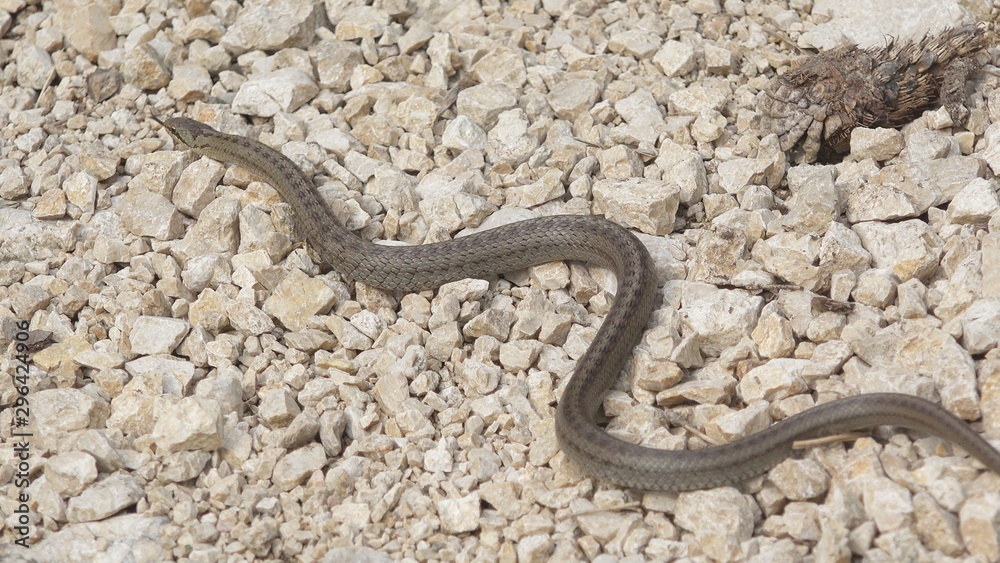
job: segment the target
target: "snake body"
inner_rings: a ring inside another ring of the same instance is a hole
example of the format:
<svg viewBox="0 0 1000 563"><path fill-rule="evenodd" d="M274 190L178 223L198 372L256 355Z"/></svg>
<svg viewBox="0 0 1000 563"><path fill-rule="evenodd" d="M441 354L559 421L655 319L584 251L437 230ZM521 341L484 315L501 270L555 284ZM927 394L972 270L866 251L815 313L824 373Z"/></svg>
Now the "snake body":
<svg viewBox="0 0 1000 563"><path fill-rule="evenodd" d="M239 164L270 183L292 208L295 223L320 258L339 273L378 288L408 292L430 289L458 279L479 278L556 260L580 260L612 269L619 282L614 304L564 390L556 409L555 426L558 443L567 456L590 474L617 485L642 489L683 491L739 483L763 473L791 455L794 441L884 425L898 426L926 432L957 444L992 470L1000 474L1000 453L965 423L940 406L914 396L891 393L865 394L828 402L785 419L760 432L725 445L696 450L667 451L624 442L603 431L596 422L604 397L617 378L644 330L656 302L657 286L652 259L642 243L629 231L605 219L592 216L552 216L523 221L444 242L414 246L384 246L365 241L337 223L313 182L287 157L256 141L223 133L192 119L172 118L161 122L168 131L198 154L220 161Z"/></svg>

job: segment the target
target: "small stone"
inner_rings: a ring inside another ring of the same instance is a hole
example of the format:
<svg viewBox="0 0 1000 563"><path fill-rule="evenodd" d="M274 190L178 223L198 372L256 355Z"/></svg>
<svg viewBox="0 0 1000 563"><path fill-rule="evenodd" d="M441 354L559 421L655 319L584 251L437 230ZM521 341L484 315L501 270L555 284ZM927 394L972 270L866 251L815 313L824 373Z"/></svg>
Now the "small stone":
<svg viewBox="0 0 1000 563"><path fill-rule="evenodd" d="M319 93L319 89L311 76L298 68L289 67L271 72L256 74L241 85L232 103L232 110L238 113L263 117L272 117L280 112L291 113L313 98Z"/></svg>
<svg viewBox="0 0 1000 563"><path fill-rule="evenodd" d="M729 400L732 396L733 384L732 380L697 380L676 384L657 393L656 398L656 405L664 407L676 406L692 401L698 404L721 404Z"/></svg>
<svg viewBox="0 0 1000 563"><path fill-rule="evenodd" d="M523 207L534 207L565 195L565 188L561 182L561 171L553 169L544 173L541 178L532 183L507 189L507 204Z"/></svg>
<svg viewBox="0 0 1000 563"><path fill-rule="evenodd" d="M821 235L827 231L828 225L840 215L839 195L834 180L834 166L820 166L800 165L790 169L788 173L788 184L794 195L788 201L789 213L782 219L782 223L795 233Z"/></svg>
<svg viewBox="0 0 1000 563"><path fill-rule="evenodd" d="M640 89L627 97L614 103L615 112L627 123L616 128L614 134L621 135L626 138L637 139L640 144L645 143L653 147L658 141L661 133L666 126L660 106L653 94L644 89ZM604 159L601 155L609 150L613 151L615 146L598 154L602 165L602 170L605 170ZM640 161L639 173L623 177L641 176L642 168ZM623 179L613 177L605 174L606 179ZM630 149L631 158L637 158L634 152ZM622 149L626 149L625 145L616 145Z"/></svg>
<svg viewBox="0 0 1000 563"><path fill-rule="evenodd" d="M97 479L98 475L96 460L92 456L80 451L60 453L47 460L44 473L47 480L62 496L68 497L76 496Z"/></svg>
<svg viewBox="0 0 1000 563"><path fill-rule="evenodd" d="M95 427L102 418L107 416L107 404L102 404L83 391L76 389L57 388L36 391L34 395L38 402L33 408L34 420L37 429L47 428L54 432L72 432Z"/></svg>
<svg viewBox="0 0 1000 563"><path fill-rule="evenodd" d="M290 491L307 479L315 472L323 468L326 464L327 458L323 446L317 443L312 443L290 452L284 456L275 464L272 476L274 483L284 491Z"/></svg>
<svg viewBox="0 0 1000 563"><path fill-rule="evenodd" d="M962 328L962 342L965 349L971 354L979 354L986 353L1000 344L1000 298L977 300L964 311L961 316Z"/></svg>
<svg viewBox="0 0 1000 563"><path fill-rule="evenodd" d="M908 319L918 319L927 316L927 306L925 299L927 292L927 287L918 280L911 280L907 282L899 284L896 288L897 302L897 307L899 310L899 316Z"/></svg>
<svg viewBox="0 0 1000 563"><path fill-rule="evenodd" d="M393 369L392 371L381 376L374 386L374 397L381 407L388 413L393 415L402 413L405 402L410 398L407 378L399 369Z"/></svg>
<svg viewBox="0 0 1000 563"><path fill-rule="evenodd" d="M816 498L825 493L829 486L830 478L820 465L810 459L788 459L773 468L768 474L769 480L789 499L795 501L803 501Z"/></svg>
<svg viewBox="0 0 1000 563"><path fill-rule="evenodd" d="M169 354L177 347L190 330L190 324L182 319L164 317L140 316L133 323L129 336L132 351L137 354Z"/></svg>
<svg viewBox="0 0 1000 563"><path fill-rule="evenodd" d="M243 5L236 18L221 40L221 45L237 55L256 49L267 51L278 51L292 47L306 47L311 44L322 12L319 8L320 4L306 0L263 0Z"/></svg>
<svg viewBox="0 0 1000 563"><path fill-rule="evenodd" d="M371 348L373 343L372 339L365 335L349 322L337 316L329 316L326 321L326 325L336 338L340 345L349 350L365 350Z"/></svg>
<svg viewBox="0 0 1000 563"><path fill-rule="evenodd" d="M500 346L499 359L500 363L506 369L514 371L521 370L526 370L532 366L540 353L542 346L541 342L534 340L518 340L513 342L505 343Z"/></svg>
<svg viewBox="0 0 1000 563"><path fill-rule="evenodd" d="M912 524L914 509L910 492L904 487L885 477L870 477L864 483L863 500L866 512L871 515L882 534Z"/></svg>
<svg viewBox="0 0 1000 563"><path fill-rule="evenodd" d="M808 365L810 361L790 358L777 358L751 370L742 378L737 388L744 400L748 402L763 400L771 402L808 391L808 386L800 374Z"/></svg>
<svg viewBox="0 0 1000 563"><path fill-rule="evenodd" d="M750 332L756 323L763 301L760 296L751 296L741 291L717 289L706 284L698 284L692 283L685 286L680 312L687 329L696 334L703 351L716 354L733 345Z"/></svg>
<svg viewBox="0 0 1000 563"><path fill-rule="evenodd" d="M859 235L864 246L871 254L873 267L889 269L901 281L906 281L914 277L925 281L937 270L942 244L939 237L930 228L927 224L919 220L910 220L896 223L867 222L854 225L852 230Z"/></svg>
<svg viewBox="0 0 1000 563"><path fill-rule="evenodd" d="M258 414L268 425L274 428L282 428L288 425L302 412L295 400L294 396L285 389L272 389L260 391L261 399Z"/></svg>
<svg viewBox="0 0 1000 563"><path fill-rule="evenodd" d="M976 178L970 182L955 195L948 207L947 214L949 222L960 224L973 224L986 222L1000 210L1000 197L998 197L998 183L995 179L991 180Z"/></svg>
<svg viewBox="0 0 1000 563"><path fill-rule="evenodd" d="M165 87L169 84L171 76L168 68L158 53L148 44L142 44L128 51L121 66L122 76L126 82L142 90L157 90Z"/></svg>
<svg viewBox="0 0 1000 563"><path fill-rule="evenodd" d="M613 53L627 55L633 57L638 60L647 60L660 48L661 42L660 38L654 33L638 29L634 29L612 34L608 42L608 47Z"/></svg>
<svg viewBox="0 0 1000 563"><path fill-rule="evenodd" d="M99 55L103 52L115 48L117 43L115 31L111 24L107 9L99 3L81 2L83 3L67 3L56 11L55 23L65 36L68 43L92 61L96 61Z"/></svg>
<svg viewBox="0 0 1000 563"><path fill-rule="evenodd" d="M360 39L375 39L382 36L384 29L389 23L389 14L372 6L356 6L344 13L343 17L337 22L335 30L337 39L343 41L350 41Z"/></svg>
<svg viewBox="0 0 1000 563"><path fill-rule="evenodd" d="M776 358L787 357L794 350L796 345L793 331L788 320L776 314L772 314L761 318L751 336L757 344L759 353L765 358Z"/></svg>
<svg viewBox="0 0 1000 563"><path fill-rule="evenodd" d="M346 426L346 418L343 411L326 411L319 418L320 427L319 432L321 442L328 456L332 457L336 457L340 455L343 449L342 437Z"/></svg>
<svg viewBox="0 0 1000 563"><path fill-rule="evenodd" d="M123 472L117 472L90 486L82 493L68 501L66 515L69 522L92 522L105 519L134 504L144 497L143 487L138 478Z"/></svg>
<svg viewBox="0 0 1000 563"><path fill-rule="evenodd" d="M205 467L212 457L211 453L203 451L184 451L173 454L168 460L157 476L161 480L178 483L190 480L196 478L204 471Z"/></svg>
<svg viewBox="0 0 1000 563"><path fill-rule="evenodd" d="M336 301L336 293L320 280L311 278L297 269L292 269L274 291L270 297L266 299L263 305L263 310L269 314L277 318L287 327L292 330L298 331L306 328L306 321L309 317L329 311Z"/></svg>
<svg viewBox="0 0 1000 563"><path fill-rule="evenodd" d="M239 379L230 375L217 375L199 381L195 389L195 395L219 401L221 412L226 413L234 412L241 415L244 406L242 386Z"/></svg>
<svg viewBox="0 0 1000 563"><path fill-rule="evenodd" d="M199 39L203 39L213 43L218 43L223 37L226 32L226 28L220 18L214 15L204 15L191 18L183 28L177 30L178 36L186 42L190 42Z"/></svg>
<svg viewBox="0 0 1000 563"><path fill-rule="evenodd" d="M197 270L199 265L205 267L205 284L214 276L220 262L227 262L225 255L235 255L239 249L240 235L240 203L235 197L226 196L213 199L198 216L198 221L189 229L182 240L171 247L171 253L183 264L187 266L185 273L185 284L192 288L205 288L203 283L190 281L198 279Z"/></svg>
<svg viewBox="0 0 1000 563"><path fill-rule="evenodd" d="M871 129L862 127L858 127L851 132L850 143L851 155L858 160L870 158L878 162L883 162L896 156L904 148L904 136L898 129L882 128Z"/></svg>
<svg viewBox="0 0 1000 563"><path fill-rule="evenodd" d="M162 195L142 189L130 190L124 197L119 199L117 211L121 218L123 226L136 236L147 236L160 240L169 240L179 238L185 229L181 215L170 201Z"/></svg>
<svg viewBox="0 0 1000 563"><path fill-rule="evenodd" d="M695 68L696 61L694 49L689 44L673 40L665 42L653 57L653 62L669 77L676 77L686 74Z"/></svg>
<svg viewBox="0 0 1000 563"><path fill-rule="evenodd" d="M473 339L480 338L484 336L491 336L501 341L506 341L515 317L513 312L490 308L473 318L463 327L462 332L466 338Z"/></svg>
<svg viewBox="0 0 1000 563"><path fill-rule="evenodd" d="M229 319L233 327L243 332L258 336L266 333L270 333L276 326L269 316L254 305L241 299L237 299L230 302L228 313Z"/></svg>
<svg viewBox="0 0 1000 563"><path fill-rule="evenodd" d="M929 493L919 492L913 497L913 502L916 520L916 530L921 540L929 549L938 550L950 556L959 556L966 550L959 532L958 519L939 505Z"/></svg>
<svg viewBox="0 0 1000 563"><path fill-rule="evenodd" d="M91 429L83 433L77 443L77 447L83 452L85 452L95 459L98 469L102 472L110 473L123 467L123 459L121 455L115 448L115 444L110 440L106 429Z"/></svg>
<svg viewBox="0 0 1000 563"><path fill-rule="evenodd" d="M487 136L489 141L487 145L486 156L491 163L506 163L513 167L519 166L526 161L537 148L539 144L538 139L529 132L530 123L524 111L517 107L499 114L495 124L490 130Z"/></svg>
<svg viewBox="0 0 1000 563"><path fill-rule="evenodd" d="M212 87L212 80L208 70L200 64L193 64L188 63L173 66L173 74L167 89L167 93L176 100L190 103L196 101L203 101L207 99Z"/></svg>
<svg viewBox="0 0 1000 563"><path fill-rule="evenodd" d="M685 115L699 115L706 110L720 111L724 109L728 98L724 93L716 89L711 89L699 84L694 84L686 89L678 90L669 96L669 101L672 106L671 114Z"/></svg>
<svg viewBox="0 0 1000 563"><path fill-rule="evenodd" d="M39 199L35 207L32 211L32 216L38 219L45 220L59 219L65 216L67 209L65 192L60 189L53 189L45 192Z"/></svg>
<svg viewBox="0 0 1000 563"><path fill-rule="evenodd" d="M464 150L468 149L485 150L487 142L487 133L475 122L469 117L465 115L460 115L448 122L441 139L442 145L448 148L456 150Z"/></svg>
<svg viewBox="0 0 1000 563"><path fill-rule="evenodd" d="M321 42L314 47L315 52L314 56L319 85L323 88L328 88L336 92L346 92L350 87L350 79L355 69L364 62L360 47L350 42L329 40Z"/></svg>
<svg viewBox="0 0 1000 563"><path fill-rule="evenodd" d="M195 375L195 365L190 362L167 356L142 356L125 363L123 368L134 378L142 378L154 376L162 382L162 391L179 397L185 395Z"/></svg>
<svg viewBox="0 0 1000 563"><path fill-rule="evenodd" d="M884 308L895 299L897 286L899 281L890 271L883 269L872 269L864 272L859 276L857 283L852 293L852 297L859 302L877 308Z"/></svg>
<svg viewBox="0 0 1000 563"><path fill-rule="evenodd" d="M223 443L222 437L224 425L219 402L214 400L201 397L185 397L171 407L158 418L152 432L152 438L159 448L167 452L176 452L190 450L212 451L218 449Z"/></svg>
<svg viewBox="0 0 1000 563"><path fill-rule="evenodd" d="M639 178L633 178L624 181L600 180L594 183L593 190L595 212L602 213L609 219L623 225L635 228L652 235L665 235L672 231L679 202L679 190L676 185L670 184L665 185L661 183Z"/></svg>
<svg viewBox="0 0 1000 563"><path fill-rule="evenodd" d="M437 502L437 512L441 522L442 529L445 533L456 534L474 531L480 527L481 506L479 493L473 493L456 499L444 499Z"/></svg>
<svg viewBox="0 0 1000 563"><path fill-rule="evenodd" d="M24 45L16 55L17 82L20 86L37 90L43 89L54 77L54 65L51 57L46 50L34 45Z"/></svg>
<svg viewBox="0 0 1000 563"><path fill-rule="evenodd" d="M423 47L430 41L434 34L433 28L425 22L417 22L408 29L399 39L397 43L401 53L405 55Z"/></svg>
<svg viewBox="0 0 1000 563"><path fill-rule="evenodd" d="M602 88L596 81L588 79L572 79L558 82L545 98L557 117L573 122L581 114L590 110L600 98Z"/></svg>
<svg viewBox="0 0 1000 563"><path fill-rule="evenodd" d="M80 171L73 174L64 182L63 187L67 200L85 213L92 213L95 209L98 183L98 179L88 172L84 171Z"/></svg>
<svg viewBox="0 0 1000 563"><path fill-rule="evenodd" d="M604 176L608 180L625 180L630 178L641 177L643 170L643 164L634 151L624 146L619 145L609 149L603 150L599 153L598 158L601 164L601 170Z"/></svg>
<svg viewBox="0 0 1000 563"><path fill-rule="evenodd" d="M705 555L719 561L726 560L738 557L741 542L749 540L760 511L752 497L741 494L731 487L720 487L703 491L682 492L678 496L675 511L675 523L680 527L693 533Z"/></svg>
<svg viewBox="0 0 1000 563"><path fill-rule="evenodd" d="M225 168L216 161L207 158L203 158L186 167L180 175L173 189L172 201L180 211L192 217L198 218L203 210L215 199L215 188L225 173Z"/></svg>
<svg viewBox="0 0 1000 563"><path fill-rule="evenodd" d="M17 200L26 197L29 193L29 183L20 166L18 166L16 161L9 159L0 160L0 189L0 197L9 200Z"/></svg>
<svg viewBox="0 0 1000 563"><path fill-rule="evenodd" d="M709 73L724 75L730 74L734 68L734 56L731 50L707 42L704 46L704 54L705 66Z"/></svg>
<svg viewBox="0 0 1000 563"><path fill-rule="evenodd" d="M46 308L52 300L52 295L42 287L34 284L24 284L16 288L12 293L10 303L12 308L19 318L25 319L30 318L38 311Z"/></svg>
<svg viewBox="0 0 1000 563"><path fill-rule="evenodd" d="M988 560L995 560L1000 559L1000 534L998 526L1000 522L1000 495L996 492L984 492L974 494L964 503L959 513L959 528L963 540L970 554Z"/></svg>
<svg viewBox="0 0 1000 563"><path fill-rule="evenodd" d="M33 362L40 368L54 374L62 381L72 381L78 375L79 365L74 358L79 354L92 348L85 334L79 334L66 339L59 343L50 346L36 353L32 357ZM15 312L18 308L16 300L15 302ZM21 288L37 287L29 285Z"/></svg>
<svg viewBox="0 0 1000 563"><path fill-rule="evenodd" d="M770 425L769 404L765 401L757 401L740 410L731 412L713 418L704 428L705 434L710 438L720 443L728 443L740 438L754 434L765 429Z"/></svg>
<svg viewBox="0 0 1000 563"><path fill-rule="evenodd" d="M122 75L118 68L105 68L103 69L96 69L86 76L86 80L87 90L90 97L97 103L105 101L109 99L120 91L122 86Z"/></svg>

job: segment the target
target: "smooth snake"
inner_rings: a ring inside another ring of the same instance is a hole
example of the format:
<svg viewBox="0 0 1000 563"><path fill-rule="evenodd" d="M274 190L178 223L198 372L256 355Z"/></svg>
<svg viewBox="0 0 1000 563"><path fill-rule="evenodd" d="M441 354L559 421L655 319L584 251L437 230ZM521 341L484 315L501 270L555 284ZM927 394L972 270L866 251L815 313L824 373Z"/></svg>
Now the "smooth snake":
<svg viewBox="0 0 1000 563"><path fill-rule="evenodd" d="M198 154L223 162L238 164L270 183L292 208L295 223L321 260L341 274L383 290L410 292L436 288L447 282L468 278L481 278L557 260L580 260L611 269L619 282L614 303L561 395L556 411L555 428L558 444L568 457L590 474L617 485L642 489L679 491L738 484L763 473L793 454L793 442L883 425L905 427L943 438L963 448L993 471L1000 474L1000 453L963 421L936 404L914 396L895 393L873 393L842 398L815 406L778 422L764 430L724 445L692 450L669 451L632 444L611 436L596 424L604 396L616 381L652 314L658 289L652 259L643 244L625 228L597 216L556 215L522 221L443 242L411 246L386 246L365 241L337 223L330 208L310 179L289 158L257 141L220 132L200 122L185 118L170 118L160 122L175 137Z"/></svg>

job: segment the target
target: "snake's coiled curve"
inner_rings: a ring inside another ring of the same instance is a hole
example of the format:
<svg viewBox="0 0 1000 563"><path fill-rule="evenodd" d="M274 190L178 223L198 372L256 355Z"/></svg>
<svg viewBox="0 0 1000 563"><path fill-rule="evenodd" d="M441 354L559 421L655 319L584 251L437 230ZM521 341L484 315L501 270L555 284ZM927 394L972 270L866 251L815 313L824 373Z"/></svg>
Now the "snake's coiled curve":
<svg viewBox="0 0 1000 563"><path fill-rule="evenodd" d="M657 285L650 253L635 236L615 223L593 216L552 216L519 222L449 241L417 246L382 246L365 241L339 225L315 186L289 158L258 142L219 132L204 124L184 117L163 120L166 130L197 153L224 162L239 164L273 185L292 208L296 226L325 263L342 274L378 288L411 292L435 288L449 281L488 276L555 260L581 260L610 268L619 280L614 304L558 401L555 424L559 444L568 457L592 475L622 486L654 490L687 490L739 483L760 474L791 455L793 441L884 425L900 426L927 432L957 444L994 471L1000 474L1000 453L957 417L936 404L909 395L889 393L859 395L825 403L774 424L765 430L726 445L690 451L665 451L624 442L604 432L595 422L604 396L619 375L632 350L638 342L655 306Z"/></svg>

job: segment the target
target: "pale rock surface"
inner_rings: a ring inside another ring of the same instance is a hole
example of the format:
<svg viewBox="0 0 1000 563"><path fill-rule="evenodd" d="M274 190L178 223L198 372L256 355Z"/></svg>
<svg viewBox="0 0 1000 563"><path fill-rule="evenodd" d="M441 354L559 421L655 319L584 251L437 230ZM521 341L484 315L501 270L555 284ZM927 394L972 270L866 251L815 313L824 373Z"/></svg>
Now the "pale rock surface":
<svg viewBox="0 0 1000 563"><path fill-rule="evenodd" d="M729 487L724 487L703 491L684 492L678 495L675 515L677 525L695 535L705 554L717 560L724 560L738 556L740 543L750 538L754 525L760 514L751 498Z"/></svg>
<svg viewBox="0 0 1000 563"><path fill-rule="evenodd" d="M223 420L219 402L213 399L197 397L185 397L175 404L158 419L153 429L152 438L158 446L168 452L174 452L188 450L198 450L211 451L217 449L222 443Z"/></svg>

